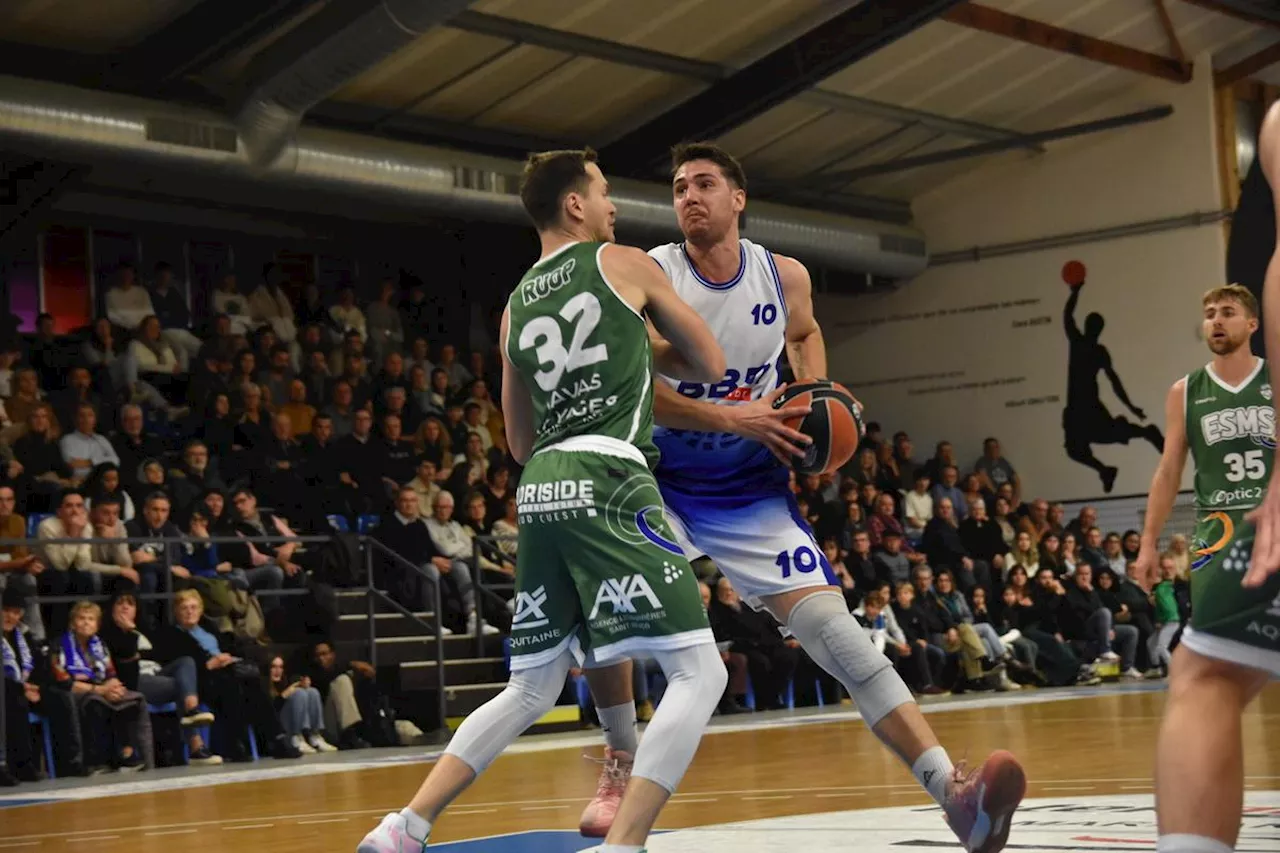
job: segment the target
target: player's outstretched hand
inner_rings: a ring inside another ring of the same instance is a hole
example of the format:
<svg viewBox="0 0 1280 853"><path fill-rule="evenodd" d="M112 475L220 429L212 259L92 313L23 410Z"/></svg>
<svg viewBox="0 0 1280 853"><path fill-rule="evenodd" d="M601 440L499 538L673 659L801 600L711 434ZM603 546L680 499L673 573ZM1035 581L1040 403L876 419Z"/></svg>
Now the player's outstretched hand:
<svg viewBox="0 0 1280 853"><path fill-rule="evenodd" d="M1156 582L1159 578L1159 557L1157 548L1153 545L1143 545L1140 549L1135 564L1135 574L1137 579L1148 592L1154 588Z"/></svg>
<svg viewBox="0 0 1280 853"><path fill-rule="evenodd" d="M786 420L805 415L811 411L811 407L795 405L777 409L773 407L774 401L783 394L787 386L783 385L755 401L740 406L728 407L733 414L734 424L733 432L746 438L756 440L763 444L780 460L789 466L795 456L803 456L811 440L801 432L785 424Z"/></svg>
<svg viewBox="0 0 1280 853"><path fill-rule="evenodd" d="M1250 567L1242 582L1245 588L1256 588L1262 586L1270 576L1280 570L1280 469L1276 469L1267 488L1263 502L1245 517L1247 521L1255 525L1254 545Z"/></svg>

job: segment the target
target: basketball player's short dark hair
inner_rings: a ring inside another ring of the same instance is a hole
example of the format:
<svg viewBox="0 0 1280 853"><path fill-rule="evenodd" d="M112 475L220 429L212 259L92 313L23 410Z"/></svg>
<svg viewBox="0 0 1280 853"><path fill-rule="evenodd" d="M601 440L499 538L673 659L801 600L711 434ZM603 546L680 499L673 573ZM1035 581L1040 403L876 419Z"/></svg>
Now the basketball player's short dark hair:
<svg viewBox="0 0 1280 853"><path fill-rule="evenodd" d="M525 164L520 185L520 194L522 202L535 227L541 232L557 224L564 199L570 192L586 193L590 178L585 165L598 162L597 153L589 147L581 150L558 150L530 154Z"/></svg>
<svg viewBox="0 0 1280 853"><path fill-rule="evenodd" d="M1202 300L1202 305L1207 306L1212 303L1223 301L1235 301L1241 305L1249 317L1255 318L1259 316L1259 309L1256 297L1249 289L1237 283L1233 283L1228 285L1215 287L1205 293Z"/></svg>
<svg viewBox="0 0 1280 853"><path fill-rule="evenodd" d="M747 190L745 171L737 159L720 146L710 142L692 142L677 144L672 150L672 176L686 163L697 160L706 160L712 162L718 166L726 180L730 181L738 189Z"/></svg>

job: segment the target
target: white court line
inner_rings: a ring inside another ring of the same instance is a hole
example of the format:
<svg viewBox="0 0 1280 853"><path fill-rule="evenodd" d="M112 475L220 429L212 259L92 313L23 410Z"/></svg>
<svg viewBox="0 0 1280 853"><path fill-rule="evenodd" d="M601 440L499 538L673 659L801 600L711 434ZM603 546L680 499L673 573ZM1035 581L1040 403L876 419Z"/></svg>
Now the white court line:
<svg viewBox="0 0 1280 853"><path fill-rule="evenodd" d="M144 835L149 837L185 834L194 834L198 831L195 829L181 829L177 830L173 830L154 832L145 832Z"/></svg>
<svg viewBox="0 0 1280 853"><path fill-rule="evenodd" d="M1135 790L1140 791L1151 790L1153 786L1149 784L1147 785L1124 785L1120 786L1120 790Z"/></svg>
<svg viewBox="0 0 1280 853"><path fill-rule="evenodd" d="M105 827L94 830L67 831L14 836L8 847L32 846L41 839L64 838L70 841L104 831L134 834L142 831L189 827L202 828L242 823L247 818L224 818L176 823ZM885 791L900 796L921 791L915 783L850 786L819 786L803 788L789 787L785 790L795 794L828 799L863 796L862 791ZM571 805L585 802L585 795L571 798L481 802L449 813L455 815L489 813L522 805L563 803ZM341 816L381 816L396 809L389 807L326 812L257 816L261 820L280 822L295 820ZM1054 780L1060 787L1039 790L1062 790L1061 786L1073 783L1099 783L1107 785L1126 783L1150 783L1150 777L1113 777L1109 778L1083 778ZM685 794L690 798L731 797L746 795L781 793L782 788L765 789L692 791ZM1280 780L1280 775L1247 775L1248 780ZM1093 790L1096 786L1091 784L1081 784L1066 790ZM32 842L24 845L15 842ZM1255 788L1266 786L1250 785Z"/></svg>
<svg viewBox="0 0 1280 853"><path fill-rule="evenodd" d="M672 798L669 802L669 805L692 804L702 804L720 802L719 798L711 797L713 798L681 799Z"/></svg>
<svg viewBox="0 0 1280 853"><path fill-rule="evenodd" d="M296 821L297 825L311 825L320 824L343 823L348 822L350 818L341 817L339 818L322 819L312 820L302 820Z"/></svg>
<svg viewBox="0 0 1280 853"><path fill-rule="evenodd" d="M860 792L852 792L848 793L827 793L817 794L815 798L822 799L842 799L852 797L862 797L867 795Z"/></svg>
<svg viewBox="0 0 1280 853"><path fill-rule="evenodd" d="M1040 791L1047 792L1077 791L1086 790L1092 790L1097 786L1091 785L1046 785L1039 788Z"/></svg>
<svg viewBox="0 0 1280 853"><path fill-rule="evenodd" d="M269 828L273 827L275 823L261 823L257 824L252 824L233 826L222 826L223 831L232 831L258 829Z"/></svg>
<svg viewBox="0 0 1280 853"><path fill-rule="evenodd" d="M750 796L741 798L742 801L763 801L786 800L790 800L795 797L792 795L774 795L772 796Z"/></svg>
<svg viewBox="0 0 1280 853"><path fill-rule="evenodd" d="M68 843L81 843L105 841L118 839L122 836L116 835L104 835L100 836L95 836L72 839L68 839Z"/></svg>
<svg viewBox="0 0 1280 853"><path fill-rule="evenodd" d="M80 786L39 791L37 795L57 801L64 801L203 788L249 781L298 778L416 763L428 763L439 758L444 752L438 747L432 750L386 758L359 759L347 762L269 766L242 770ZM1035 691L1024 696L1007 694L924 704L921 709L927 716L940 718L935 726L946 724L949 713L1061 702L1074 702L1126 694L1156 692L1164 689L1163 685L1149 685L1135 688L1067 688ZM846 724L860 722L861 716L851 707L842 706L831 710L796 713L708 727L704 732L707 736L803 727L818 724ZM573 734L565 736L536 737L510 746L503 755L531 753L600 745L599 734ZM0 795L0 801L30 798L35 792ZM1091 722L1096 718L1087 716L1075 718L1064 716L1053 719ZM1279 715L1259 714L1264 720Z"/></svg>

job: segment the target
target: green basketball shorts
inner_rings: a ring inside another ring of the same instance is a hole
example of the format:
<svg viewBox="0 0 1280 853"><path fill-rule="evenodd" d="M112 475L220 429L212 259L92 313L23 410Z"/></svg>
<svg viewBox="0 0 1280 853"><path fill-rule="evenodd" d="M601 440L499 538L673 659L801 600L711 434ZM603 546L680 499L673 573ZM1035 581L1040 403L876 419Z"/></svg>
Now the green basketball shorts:
<svg viewBox="0 0 1280 853"><path fill-rule="evenodd" d="M1192 551L1192 615L1189 627L1183 634L1183 643L1197 653L1280 675L1280 575L1275 575L1260 589L1246 589L1240 584L1249 565L1254 542L1254 527L1244 520L1247 511L1213 511L1202 517L1197 524Z"/></svg>
<svg viewBox="0 0 1280 853"><path fill-rule="evenodd" d="M581 659L588 649L599 663L656 650L672 650L714 641L694 575L665 518L657 484L639 452L624 456L598 450L613 444L591 436L591 450L552 448L533 455L516 490L519 531L515 610L511 637L512 671L545 665L569 648Z"/></svg>

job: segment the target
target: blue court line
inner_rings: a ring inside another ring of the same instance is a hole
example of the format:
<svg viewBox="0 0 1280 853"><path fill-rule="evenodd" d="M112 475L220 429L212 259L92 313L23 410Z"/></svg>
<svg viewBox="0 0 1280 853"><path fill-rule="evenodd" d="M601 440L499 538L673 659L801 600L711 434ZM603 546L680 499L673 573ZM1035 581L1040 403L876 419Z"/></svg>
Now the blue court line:
<svg viewBox="0 0 1280 853"><path fill-rule="evenodd" d="M0 809L37 805L53 802L62 802L57 798L14 798L0 800Z"/></svg>
<svg viewBox="0 0 1280 853"><path fill-rule="evenodd" d="M429 848L435 853L574 853L595 847L602 843L602 839L588 839L581 836L577 831L530 831L433 845Z"/></svg>

